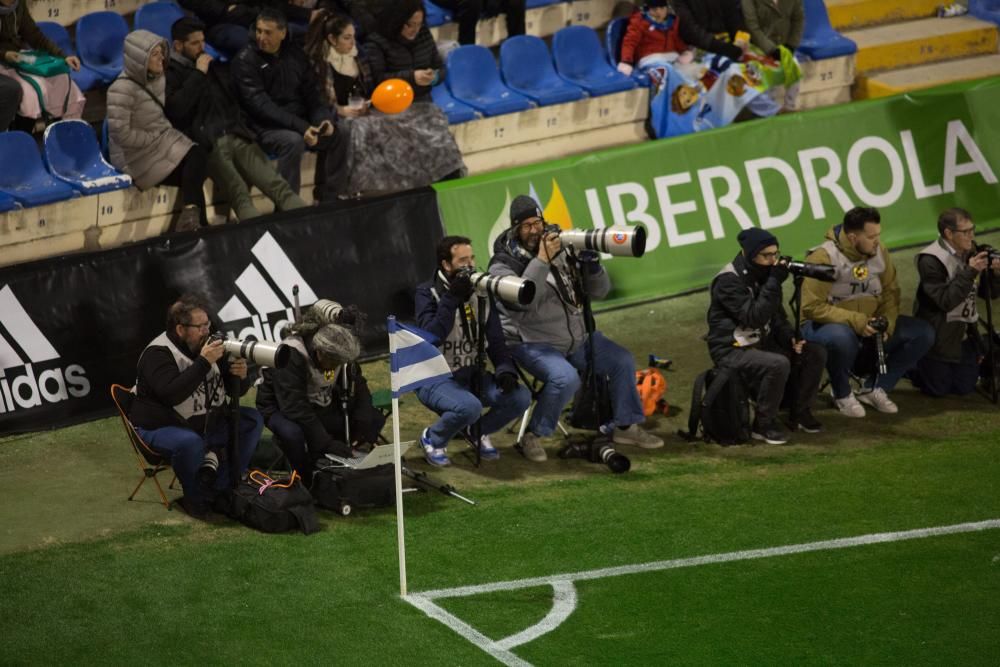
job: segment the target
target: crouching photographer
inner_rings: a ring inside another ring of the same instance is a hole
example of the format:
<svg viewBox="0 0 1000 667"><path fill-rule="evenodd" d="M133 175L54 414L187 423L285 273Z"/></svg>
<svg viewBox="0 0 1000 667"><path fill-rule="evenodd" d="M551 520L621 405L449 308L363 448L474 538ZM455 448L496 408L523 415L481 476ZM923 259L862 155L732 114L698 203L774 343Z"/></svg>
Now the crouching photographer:
<svg viewBox="0 0 1000 667"><path fill-rule="evenodd" d="M211 325L206 306L194 295L184 295L169 307L165 331L151 341L144 350L137 364L136 395L129 417L140 436L154 450L168 457L184 491L180 504L190 516L204 519L215 496L229 488L231 479L227 450L231 425L226 408L228 377L239 378L240 396L251 386L246 359L228 360L224 342L210 337ZM240 407L238 469L244 475L259 440L263 423L260 414L252 408Z"/></svg>
<svg viewBox="0 0 1000 667"><path fill-rule="evenodd" d="M263 380L258 388L256 404L286 457L308 487L312 481L315 461L327 454L351 458L353 447L375 443L386 418L373 406L370 391L356 359L362 349L355 331L363 326L363 317L354 306L344 308L332 301L321 300L304 311L301 320L282 330L283 342L294 350L284 368L268 368L263 371Z"/></svg>

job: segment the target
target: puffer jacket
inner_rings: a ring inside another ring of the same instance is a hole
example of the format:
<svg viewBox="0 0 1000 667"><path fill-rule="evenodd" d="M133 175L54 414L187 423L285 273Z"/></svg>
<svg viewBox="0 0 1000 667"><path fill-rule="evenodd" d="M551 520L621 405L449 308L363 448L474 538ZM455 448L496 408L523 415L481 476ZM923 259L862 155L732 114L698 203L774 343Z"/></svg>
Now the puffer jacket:
<svg viewBox="0 0 1000 667"><path fill-rule="evenodd" d="M130 175L138 188L145 189L158 185L177 167L195 143L172 125L165 115L165 75L160 75L150 81L147 76L147 63L154 46L162 45L165 56L170 57L168 42L147 30L137 30L127 36L124 46L124 66L122 74L113 82L107 93L107 111L110 160L116 168Z"/></svg>
<svg viewBox="0 0 1000 667"><path fill-rule="evenodd" d="M11 51L15 52L27 48L40 50L64 59L67 55L53 42L42 33L29 13L28 0L19 0L18 4L11 14L0 16L0 63L7 64L5 59L6 53Z"/></svg>
<svg viewBox="0 0 1000 667"><path fill-rule="evenodd" d="M438 82L444 82L447 76L445 67L433 37L425 24L412 41L406 41L400 35L390 38L380 33L371 34L365 47L373 81L376 85L387 79L399 78L408 82L413 88L416 100L430 96L431 86L422 86L415 83L414 71L420 69L432 69L438 71Z"/></svg>

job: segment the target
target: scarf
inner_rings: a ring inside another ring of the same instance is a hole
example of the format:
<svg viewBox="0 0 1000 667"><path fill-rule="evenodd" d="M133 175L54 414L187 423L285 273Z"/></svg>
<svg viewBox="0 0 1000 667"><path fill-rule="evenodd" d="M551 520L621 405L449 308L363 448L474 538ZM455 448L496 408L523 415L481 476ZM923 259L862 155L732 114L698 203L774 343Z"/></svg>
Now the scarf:
<svg viewBox="0 0 1000 667"><path fill-rule="evenodd" d="M328 45L326 59L327 63L337 72L344 76L354 78L358 78L359 74L359 70L357 62L358 51L356 45L348 54L341 54L334 48Z"/></svg>

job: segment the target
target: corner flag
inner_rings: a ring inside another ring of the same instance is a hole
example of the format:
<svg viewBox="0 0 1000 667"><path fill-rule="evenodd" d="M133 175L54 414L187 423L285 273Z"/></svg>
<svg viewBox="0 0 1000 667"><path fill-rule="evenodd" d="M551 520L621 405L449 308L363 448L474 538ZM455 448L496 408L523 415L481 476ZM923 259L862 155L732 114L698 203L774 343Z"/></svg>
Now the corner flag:
<svg viewBox="0 0 1000 667"><path fill-rule="evenodd" d="M387 325L390 341L391 387L394 399L438 379L451 376L451 370L446 360L431 340L431 335L417 328L398 323L394 317L390 316Z"/></svg>

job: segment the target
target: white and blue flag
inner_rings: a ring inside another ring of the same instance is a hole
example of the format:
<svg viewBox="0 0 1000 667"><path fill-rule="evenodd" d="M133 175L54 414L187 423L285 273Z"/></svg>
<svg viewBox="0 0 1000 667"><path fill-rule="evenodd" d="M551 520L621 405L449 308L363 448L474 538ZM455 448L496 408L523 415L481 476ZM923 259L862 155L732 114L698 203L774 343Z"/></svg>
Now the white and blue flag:
<svg viewBox="0 0 1000 667"><path fill-rule="evenodd" d="M390 341L391 386L393 398L397 398L403 394L417 389L429 383L451 376L451 371L445 358L433 343L434 337L418 328L405 325L397 322L395 316L389 316L387 325Z"/></svg>

